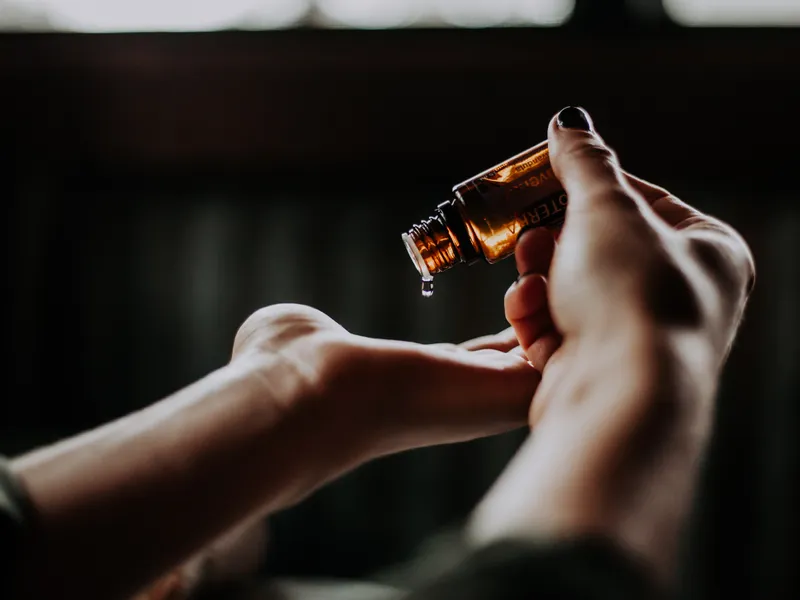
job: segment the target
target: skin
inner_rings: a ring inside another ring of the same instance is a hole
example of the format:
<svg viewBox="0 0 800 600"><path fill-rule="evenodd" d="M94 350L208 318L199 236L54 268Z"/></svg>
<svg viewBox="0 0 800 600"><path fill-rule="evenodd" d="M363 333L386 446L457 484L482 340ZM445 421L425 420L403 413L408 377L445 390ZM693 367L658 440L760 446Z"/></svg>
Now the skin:
<svg viewBox="0 0 800 600"><path fill-rule="evenodd" d="M549 133L553 167L571 199L559 244L544 230L522 236L516 262L522 276L506 295L505 308L512 330L461 345L421 345L352 335L320 311L297 305L279 305L257 311L238 330L230 364L156 404L96 430L14 460L11 465L32 498L37 524L21 558L19 574L23 597L127 598L182 564L191 572L203 561L271 513L298 502L326 482L375 457L420 446L460 441L510 430L528 422L535 432L476 511L470 530L476 545L511 536L556 539L595 530L618 541L659 574L669 573L675 537L684 516L705 438L717 379L741 315L753 272L749 249L730 228L685 206L662 190L623 174L613 154L594 133L561 130L552 122ZM148 590L150 597L167 597L175 587L173 575Z"/></svg>
<svg viewBox="0 0 800 600"><path fill-rule="evenodd" d="M512 331L459 345L423 345L354 336L321 312L304 306L280 305L258 311L240 327L229 364L161 402L93 431L13 460L12 467L29 493L37 513L34 535L21 558L20 579L23 597L126 598L218 540L211 550L226 546L232 527L244 531L268 514L298 502L326 482L364 462L384 454L426 445L459 441L501 432L524 424L530 399L541 377L519 351ZM156 585L155 596L177 585L174 575ZM181 575L191 578L198 562L195 558Z"/></svg>
<svg viewBox="0 0 800 600"><path fill-rule="evenodd" d="M615 155L595 132L560 128L555 118L548 129L552 165L570 200L566 221L556 243L552 233L541 228L522 235L515 257L521 278L507 292L504 308L524 351L543 377L531 404L529 420L533 433L476 511L469 530L475 543L482 544L508 537L553 540L591 533L603 535L619 543L667 585L673 572L677 541L692 497L700 459L708 438L717 383L755 278L751 252L740 236L727 225L688 206L667 191L623 172Z"/></svg>

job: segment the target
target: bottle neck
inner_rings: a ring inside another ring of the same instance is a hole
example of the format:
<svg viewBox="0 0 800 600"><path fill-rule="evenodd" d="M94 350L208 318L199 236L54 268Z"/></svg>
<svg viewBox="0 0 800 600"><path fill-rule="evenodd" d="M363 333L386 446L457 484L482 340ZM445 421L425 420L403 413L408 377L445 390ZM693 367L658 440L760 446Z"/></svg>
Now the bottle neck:
<svg viewBox="0 0 800 600"><path fill-rule="evenodd" d="M478 255L471 244L465 224L456 206L457 200L441 203L433 216L413 226L404 238L408 251L419 272L424 275L425 269L431 275L443 272L462 262L472 262Z"/></svg>
<svg viewBox="0 0 800 600"><path fill-rule="evenodd" d="M460 260L455 244L448 230L446 221L438 210L435 215L413 226L404 238L408 251L420 274L424 275L426 270L431 275L443 272L455 266Z"/></svg>

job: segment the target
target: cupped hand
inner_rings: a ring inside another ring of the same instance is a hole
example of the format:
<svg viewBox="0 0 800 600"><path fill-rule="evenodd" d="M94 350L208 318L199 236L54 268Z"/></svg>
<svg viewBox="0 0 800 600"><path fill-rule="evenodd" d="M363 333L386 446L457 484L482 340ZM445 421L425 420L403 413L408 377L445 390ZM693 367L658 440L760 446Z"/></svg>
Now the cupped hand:
<svg viewBox="0 0 800 600"><path fill-rule="evenodd" d="M428 445L459 441L501 432L525 425L530 402L541 375L529 365L512 329L459 344L425 345L367 338L351 334L324 313L303 305L284 304L266 307L249 316L235 337L231 363L258 391L259 405L252 410L277 413L271 448L286 464L273 466L275 470L292 470L287 490L273 509L284 508L302 499L330 479L379 455ZM156 582L136 599L160 600L181 597L240 574L241 567L256 564L264 528L257 526L233 531ZM229 567L232 558L241 561ZM264 477L276 477L274 471Z"/></svg>
<svg viewBox="0 0 800 600"><path fill-rule="evenodd" d="M333 447L318 447L317 452L335 454L344 450L347 462L360 462L376 456L422 446L460 441L497 433L524 426L531 398L540 380L540 374L528 363L511 329L461 344L421 344L368 338L350 333L324 313L306 306L286 304L264 308L253 314L240 328L234 344L233 360L280 360L282 377L264 381L268 386L282 388L278 396L289 399L283 407L287 412L310 415L305 421L318 429L320 441L327 440Z"/></svg>

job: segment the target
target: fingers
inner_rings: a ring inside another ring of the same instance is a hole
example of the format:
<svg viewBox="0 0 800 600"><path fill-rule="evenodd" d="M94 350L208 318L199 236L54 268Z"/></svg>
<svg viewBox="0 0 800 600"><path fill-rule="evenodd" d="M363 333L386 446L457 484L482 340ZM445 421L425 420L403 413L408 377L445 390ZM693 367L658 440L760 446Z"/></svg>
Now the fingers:
<svg viewBox="0 0 800 600"><path fill-rule="evenodd" d="M514 331L521 348L532 365L541 371L548 360L560 344L560 336L556 330L548 306L546 275L549 269L555 249L555 242L552 232L546 229L541 228L524 232L520 237L517 245L516 256L517 267L520 277L509 289L505 297L505 314Z"/></svg>
<svg viewBox="0 0 800 600"><path fill-rule="evenodd" d="M625 171L624 176L629 185L639 192L644 199L653 209L656 214L669 225L679 230L692 226L701 225L712 219L680 200L665 189L648 182Z"/></svg>
<svg viewBox="0 0 800 600"><path fill-rule="evenodd" d="M374 361L368 371L370 377L377 377L382 391L381 401L367 403L367 410L376 410L377 430L388 429L377 436L375 452L379 455L415 447L464 441L511 430L526 425L532 399L541 380L541 374L513 351L484 350L456 352L439 347L397 342L392 344L396 349L395 353L370 354Z"/></svg>
<svg viewBox="0 0 800 600"><path fill-rule="evenodd" d="M484 350L494 350L506 352L518 347L518 343L515 332L511 326L502 331L497 333L471 339L458 344L445 342L429 344L429 347L456 352L464 352Z"/></svg>
<svg viewBox="0 0 800 600"><path fill-rule="evenodd" d="M550 156L553 167L570 199L570 205L580 204L596 206L605 202L607 196L614 198L614 202L625 202L619 195L624 195L623 182L635 190L657 215L669 225L679 230L688 229L723 229L721 222L687 204L662 187L655 185L621 169L615 155L594 132L590 117L582 109L570 107L558 114L551 124ZM582 127L589 128L585 132Z"/></svg>
<svg viewBox="0 0 800 600"><path fill-rule="evenodd" d="M278 346L290 341L324 331L347 332L342 326L324 313L312 307L298 304L285 303L273 305L261 308L250 315L240 327L235 336L232 354L234 356L251 351L256 351Z"/></svg>
<svg viewBox="0 0 800 600"><path fill-rule="evenodd" d="M748 295L755 283L755 266L752 254L747 244L740 234L730 226L716 218L702 212L680 200L665 189L625 172L626 179L632 187L638 191L653 209L655 213L669 225L682 233L690 241L692 250L695 256L709 271L717 282L722 284L726 291L734 292L741 288Z"/></svg>
<svg viewBox="0 0 800 600"><path fill-rule="evenodd" d="M554 324L548 307L546 278L539 274L528 274L511 286L505 297L506 316L513 328L519 341L519 345L534 368L542 371L546 363L560 345L561 337Z"/></svg>
<svg viewBox="0 0 800 600"><path fill-rule="evenodd" d="M555 248L555 243L553 235L548 229L533 229L523 232L520 236L515 255L516 259L518 272L522 275L520 282L528 275L544 274L548 272ZM474 351L489 349L507 352L519 346L518 331L512 326L501 332L469 340L458 345L444 344L438 344L438 347ZM525 295L528 284L519 287L523 295L516 292L512 294L511 309L517 313L525 310L525 303L532 299ZM534 299L542 307L546 309L546 297ZM508 321L508 311L506 315Z"/></svg>
<svg viewBox="0 0 800 600"><path fill-rule="evenodd" d="M535 273L547 276L555 250L555 239L552 231L545 228L525 230L520 234L515 251L515 258L518 274L522 276Z"/></svg>
<svg viewBox="0 0 800 600"><path fill-rule="evenodd" d="M501 332L472 339L459 344L457 347L469 351L486 350L486 349L502 351L505 352L513 349L519 345L514 329L510 327Z"/></svg>
<svg viewBox="0 0 800 600"><path fill-rule="evenodd" d="M584 278L596 275L606 283L640 281L653 264L664 261L665 249L673 244L664 238L673 237L673 230L682 230L697 258L714 273L724 270L733 246L744 247L729 227L682 202L666 190L626 173L621 169L616 156L596 133L590 118L581 108L567 107L552 120L549 130L549 147L552 166L569 198L564 233L570 253L585 268ZM739 260L735 270L741 270L748 261ZM584 251L578 258L577 249Z"/></svg>
<svg viewBox="0 0 800 600"><path fill-rule="evenodd" d="M500 352L493 350L481 350L473 352L447 353L449 359L438 364L426 375L425 388L426 392L425 407L420 409L428 413L427 420L432 423L446 423L456 438L465 439L496 433L524 425L527 421L531 401L541 379L540 372L530 366L525 359L513 353Z"/></svg>
<svg viewBox="0 0 800 600"><path fill-rule="evenodd" d="M584 110L576 107L566 107L550 123L548 134L550 159L554 171L565 190L569 199L568 212L581 212L606 208L621 208L634 210L638 208L635 195L628 193L616 155L611 150L596 133L590 117Z"/></svg>
<svg viewBox="0 0 800 600"><path fill-rule="evenodd" d="M544 364L560 343L560 338L555 331L547 306L546 283L541 288L536 276L540 278L548 272L555 248L554 233L547 229L539 228L525 231L520 235L515 254L518 271L521 275L517 283L511 287L506 296L506 318L513 325L502 332L470 340L458 345L448 344L439 344L433 345L442 349L476 351L485 350L497 350L506 352L520 348L520 335L525 342L519 355L524 356L537 368L541 370Z"/></svg>

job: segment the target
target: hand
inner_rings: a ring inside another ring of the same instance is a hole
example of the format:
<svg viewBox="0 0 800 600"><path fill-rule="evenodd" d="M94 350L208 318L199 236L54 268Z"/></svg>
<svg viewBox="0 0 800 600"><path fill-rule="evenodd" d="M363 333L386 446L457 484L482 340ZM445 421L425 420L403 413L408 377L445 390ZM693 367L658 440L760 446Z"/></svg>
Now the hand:
<svg viewBox="0 0 800 600"><path fill-rule="evenodd" d="M708 433L712 404L719 372L735 334L755 275L751 253L742 238L729 226L686 205L665 190L622 172L616 157L592 129L588 116L578 109L567 109L559 115L572 129L553 120L548 133L552 165L569 198L566 221L557 241L543 228L523 233L515 253L520 278L508 291L505 302L507 316L532 364L544 373L528 415L535 432L476 513L473 530L477 539L486 540L505 535L568 536L590 531L605 533L648 558L655 569L664 571L673 555L678 525L688 506L697 463Z"/></svg>
<svg viewBox="0 0 800 600"><path fill-rule="evenodd" d="M80 596L84 598L128 597L145 588L145 597L177 597L196 586L220 581L257 560L262 545L256 536L252 544L238 536L267 515L295 503L331 478L378 455L424 445L464 440L521 426L540 376L518 348L512 330L461 346L415 344L368 339L350 334L319 311L296 305L279 305L258 311L244 323L237 335L230 363L153 405L78 436L16 458L11 466L35 507L36 525L19 558L16 573L22 597ZM86 578L85 565L93 565L93 576Z"/></svg>
<svg viewBox="0 0 800 600"><path fill-rule="evenodd" d="M313 445L287 445L285 453L310 448L309 453L298 462L312 473L290 497L293 503L339 472L381 454L426 445L457 441L499 432L524 425L531 398L540 374L529 365L512 329L459 344L425 345L370 339L353 335L321 312L301 305L276 305L255 312L241 327L234 342L232 366L239 364L256 379L264 372L270 400L284 399L282 418L310 426ZM185 597L255 569L263 549L263 524L233 531L154 583L135 600L162 600ZM301 431L287 434L294 441L305 437ZM267 369L253 369L253 365L263 361ZM277 373L273 358L278 357Z"/></svg>
<svg viewBox="0 0 800 600"><path fill-rule="evenodd" d="M291 418L312 428L316 442L306 458L310 462L329 459L333 470L347 468L380 455L428 445L460 441L502 432L524 425L531 398L540 380L540 374L532 368L518 346L514 332L509 330L459 345L445 344L428 345L366 338L351 333L318 310L299 305L278 305L259 310L243 324L235 339L232 362L280 358L282 380L298 382L302 391L277 395L292 398L283 408ZM282 386L282 381L273 377L266 382L270 386Z"/></svg>
<svg viewBox="0 0 800 600"><path fill-rule="evenodd" d="M539 397L549 396L548 387L565 378L559 372L563 337L571 348L580 340L590 339L602 343L619 337L619 330L641 331L645 328L680 328L702 332L720 364L727 354L754 279L753 258L745 242L729 225L694 209L664 190L622 171L614 154L594 131L560 128L554 120L550 128L550 149L552 164L570 199L566 225L559 237L558 250L552 233L542 228L522 234L515 257L521 277L506 295L506 313L533 365L546 373ZM544 401L532 404L531 423L535 422L544 409Z"/></svg>

